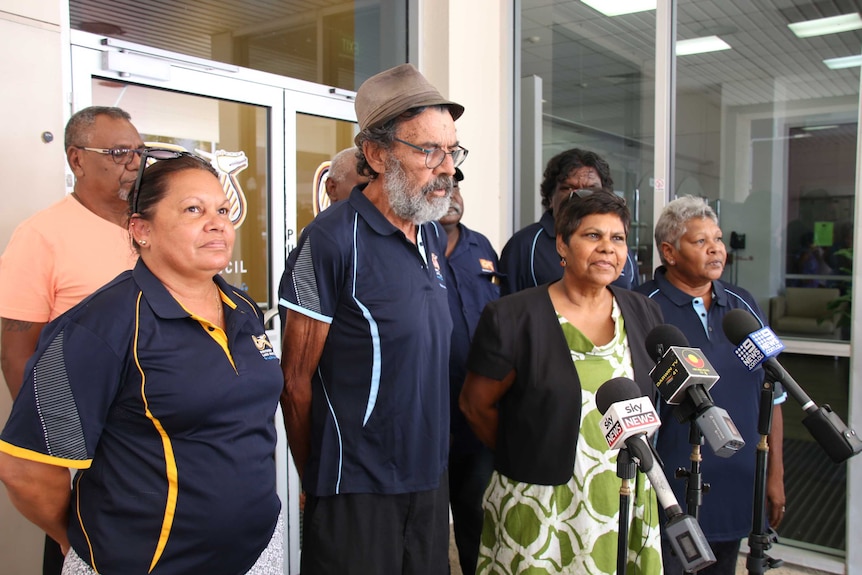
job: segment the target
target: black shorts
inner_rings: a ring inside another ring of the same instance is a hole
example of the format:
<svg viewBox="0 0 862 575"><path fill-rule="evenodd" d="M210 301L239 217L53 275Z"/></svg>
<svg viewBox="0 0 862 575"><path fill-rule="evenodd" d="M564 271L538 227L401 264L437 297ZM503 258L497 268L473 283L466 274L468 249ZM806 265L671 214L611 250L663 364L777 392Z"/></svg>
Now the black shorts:
<svg viewBox="0 0 862 575"><path fill-rule="evenodd" d="M301 560L301 575L445 575L449 573L448 555L449 537L448 481L445 471L436 490L393 495L361 494L345 494L322 497L308 495L304 509Z"/></svg>

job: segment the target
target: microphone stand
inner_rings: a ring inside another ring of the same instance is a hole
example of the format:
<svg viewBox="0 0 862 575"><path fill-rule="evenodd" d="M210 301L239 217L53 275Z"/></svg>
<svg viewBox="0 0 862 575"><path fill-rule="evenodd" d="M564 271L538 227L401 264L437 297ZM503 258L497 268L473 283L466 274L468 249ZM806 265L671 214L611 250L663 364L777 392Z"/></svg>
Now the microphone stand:
<svg viewBox="0 0 862 575"><path fill-rule="evenodd" d="M771 548L773 542L777 541L777 535L771 528L767 529L765 513L766 507L766 488L769 445L767 439L771 431L775 383L765 380L761 389L758 429L760 440L757 446L756 457L756 467L752 521L752 528L748 539L749 551L746 561L746 567L749 574L761 574L771 568L778 567L783 564L783 560L770 558L765 552Z"/></svg>
<svg viewBox="0 0 862 575"><path fill-rule="evenodd" d="M629 480L634 478L636 469L635 464L627 449L621 449L618 454L617 459L617 475L621 478L619 519L618 530L617 563L617 575L625 575L627 566L630 499L631 490L629 486Z"/></svg>
<svg viewBox="0 0 862 575"><path fill-rule="evenodd" d="M675 473L675 477L686 477L686 503L687 513L696 519L699 519L699 509L702 503L702 495L709 491L709 484L704 484L702 480L702 473L701 469L702 457L702 446L704 442L703 436L696 424L693 420L690 425L689 441L692 447L690 458L691 463L690 470L679 468Z"/></svg>
<svg viewBox="0 0 862 575"><path fill-rule="evenodd" d="M691 463L689 471L681 467L675 471L675 478L686 478L686 498L685 496L687 514L697 520L699 516L699 509L702 503L702 497L709 489L709 484L704 484L702 480L701 464L702 460L702 446L704 442L704 437L693 419L690 419L689 441L692 447L690 458ZM689 570L683 573L691 573Z"/></svg>

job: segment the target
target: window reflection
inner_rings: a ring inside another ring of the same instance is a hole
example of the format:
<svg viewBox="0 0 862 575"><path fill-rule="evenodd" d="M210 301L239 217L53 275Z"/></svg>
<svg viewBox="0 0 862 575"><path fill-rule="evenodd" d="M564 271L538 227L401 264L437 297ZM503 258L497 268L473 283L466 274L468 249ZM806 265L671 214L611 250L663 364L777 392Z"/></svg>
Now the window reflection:
<svg viewBox="0 0 862 575"><path fill-rule="evenodd" d="M288 3L250 0L239 3L225 3L218 0L200 0L194 3L166 2L148 3L145 8L134 0L70 0L70 23L73 28L156 48L354 91L364 80L378 72L407 61L407 0L380 0L345 2L341 0L300 0Z"/></svg>
<svg viewBox="0 0 862 575"><path fill-rule="evenodd" d="M580 2L536 0L523 0L521 14L521 78L535 76L540 79L541 93L534 96L541 101L542 164L538 169L540 174L549 159L560 152L575 147L595 152L609 162L616 192L625 196L634 216L627 243L637 259L642 279L652 275L652 215L654 140L653 112L654 106L655 10L610 18ZM522 91L523 105L527 110L534 105L530 95ZM521 192L538 194L538 181L533 189Z"/></svg>
<svg viewBox="0 0 862 575"><path fill-rule="evenodd" d="M786 25L815 17L812 12L753 2L739 12L718 1L678 0L677 41L715 35L729 44L729 49L677 57L675 193L705 196L719 213L721 227L729 244L725 279L752 292L764 310L769 310L771 325L788 346L780 361L821 402L829 402L838 413L846 413L849 384L847 332L841 320L848 307L841 300L851 287L848 251L853 236L859 68L832 70L822 60L858 50L862 37L858 29L811 38L798 38ZM782 542L844 550L844 498L847 484L800 423L803 414L792 403L784 407L785 441L785 481L789 513L779 529ZM837 496L829 502L812 496L828 492ZM815 16L832 16L837 6ZM829 477L828 490L817 478Z"/></svg>

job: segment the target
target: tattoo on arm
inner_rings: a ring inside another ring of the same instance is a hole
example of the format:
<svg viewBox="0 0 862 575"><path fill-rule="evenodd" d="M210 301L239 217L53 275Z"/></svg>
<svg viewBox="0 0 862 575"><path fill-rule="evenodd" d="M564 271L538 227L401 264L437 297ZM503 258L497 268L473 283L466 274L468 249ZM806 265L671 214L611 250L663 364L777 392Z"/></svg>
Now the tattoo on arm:
<svg viewBox="0 0 862 575"><path fill-rule="evenodd" d="M34 323L26 321L18 320L13 320L4 318L2 322L3 331L12 332L27 332L33 327Z"/></svg>

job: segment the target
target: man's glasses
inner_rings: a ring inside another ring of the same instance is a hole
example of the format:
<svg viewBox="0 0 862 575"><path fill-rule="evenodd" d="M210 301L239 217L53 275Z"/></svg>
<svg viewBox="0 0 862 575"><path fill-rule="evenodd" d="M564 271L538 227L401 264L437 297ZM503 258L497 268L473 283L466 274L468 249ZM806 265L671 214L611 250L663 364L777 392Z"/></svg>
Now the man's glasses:
<svg viewBox="0 0 862 575"><path fill-rule="evenodd" d="M468 154L468 150L460 146L456 146L453 150L447 152L441 148L437 147L426 149L395 137L394 140L412 148L425 154L425 164L428 169L434 169L440 166L444 162L447 155L451 156L454 167L460 166L466 158Z"/></svg>
<svg viewBox="0 0 862 575"><path fill-rule="evenodd" d="M142 155L146 150L146 148L128 149L130 148L95 148L91 147L75 146L77 148L87 151L111 156L115 164L122 165L129 165L134 159L135 155Z"/></svg>
<svg viewBox="0 0 862 575"><path fill-rule="evenodd" d="M164 160L175 159L186 156L201 160L197 155L184 151L179 151L161 148L146 148L141 151L141 161L136 180L132 192L132 215L139 212L138 207L140 187L145 170L149 159L159 161Z"/></svg>

